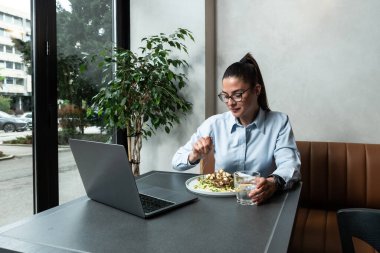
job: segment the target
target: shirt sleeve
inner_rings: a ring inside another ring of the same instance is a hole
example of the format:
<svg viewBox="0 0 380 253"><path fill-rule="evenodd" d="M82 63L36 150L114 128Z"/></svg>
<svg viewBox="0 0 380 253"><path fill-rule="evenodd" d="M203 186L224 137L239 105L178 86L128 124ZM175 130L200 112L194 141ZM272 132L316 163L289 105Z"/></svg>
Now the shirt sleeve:
<svg viewBox="0 0 380 253"><path fill-rule="evenodd" d="M196 133L194 133L191 137L191 138L184 146L180 147L174 155L172 159L172 166L174 170L182 171L187 170L196 166L197 164L198 163L192 164L189 163L188 158L189 155L192 150L193 143L198 139Z"/></svg>
<svg viewBox="0 0 380 253"><path fill-rule="evenodd" d="M284 121L279 132L276 142L276 146L274 152L274 156L277 169L272 173L279 176L286 182L284 188L287 189L292 188L293 184L301 180L300 165L301 167L300 155L296 145L291 125L288 116L286 116Z"/></svg>
<svg viewBox="0 0 380 253"><path fill-rule="evenodd" d="M192 135L190 139L184 146L180 147L174 155L172 159L172 166L174 170L182 171L187 170L196 166L199 162L198 160L195 164L190 164L188 160L188 157L192 150L193 146L193 145L196 141L202 137L211 136L212 136L212 134L211 125L213 121L212 119L208 119L199 126L196 132Z"/></svg>

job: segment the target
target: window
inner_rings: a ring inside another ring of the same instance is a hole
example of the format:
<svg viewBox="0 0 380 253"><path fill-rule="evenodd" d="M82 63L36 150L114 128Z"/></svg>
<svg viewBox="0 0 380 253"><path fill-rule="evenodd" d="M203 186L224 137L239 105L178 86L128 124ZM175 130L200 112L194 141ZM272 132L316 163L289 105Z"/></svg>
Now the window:
<svg viewBox="0 0 380 253"><path fill-rule="evenodd" d="M24 79L20 78L15 78L17 86L18 85L24 85Z"/></svg>
<svg viewBox="0 0 380 253"><path fill-rule="evenodd" d="M5 48L6 48L6 52L9 53L13 53L13 47L11 46L6 45Z"/></svg>
<svg viewBox="0 0 380 253"><path fill-rule="evenodd" d="M8 31L4 30L6 29L0 28L0 36L6 37L10 37L10 33L9 35Z"/></svg>
<svg viewBox="0 0 380 253"><path fill-rule="evenodd" d="M58 0L57 4L63 6L62 8L57 8L57 45L58 79L62 76L68 77L58 82L58 99L63 102L59 103L57 114L59 118L58 135L59 144L64 145L68 145L66 138L79 136L84 139L89 139L104 142L110 138L110 134L100 128L101 123L99 118L94 115L83 128L86 116L86 107L98 90L97 84L101 81L101 72L96 64L90 62L87 67L90 73L80 73L78 62L83 56L83 52L94 55L103 50L105 47L112 48L112 0L94 0L97 4L90 5L85 1L79 2L75 5L71 5L70 12L65 4L66 1ZM85 194L81 180L77 169L74 160L69 158L70 153L58 152L59 180L59 200L61 204ZM86 15L82 15L83 10L86 10ZM79 92L84 89L88 92ZM70 68L65 67L67 64Z"/></svg>
<svg viewBox="0 0 380 253"><path fill-rule="evenodd" d="M6 84L13 84L13 78L10 77L6 77Z"/></svg>
<svg viewBox="0 0 380 253"><path fill-rule="evenodd" d="M13 16L11 15L5 14L4 17L4 21L8 23L13 23Z"/></svg>
<svg viewBox="0 0 380 253"><path fill-rule="evenodd" d="M63 53L63 57L68 57L73 54L79 57L83 57L80 51L72 48L77 44L68 45L68 42L78 41L84 50L93 49L90 53L97 52L109 44L112 48L112 39L111 32L113 21L124 24L120 27L119 41L123 41L122 46L126 45L129 41L129 0L94 0L97 4L89 5L83 2L81 6L70 6L71 0L46 1L28 0L22 0L14 1L9 0L0 2L14 4L14 9L21 7L31 10L30 6L33 2L34 19L31 23L31 17L23 17L23 32L24 38L32 38L34 42L32 64L46 71L32 73L32 78L20 78L6 77L3 81L5 87L9 90L24 90L20 87L13 86L7 87L6 83L19 85L23 82L25 87L33 86L33 92L26 91L32 95L27 97L24 92L21 100L16 98L17 106L22 99L23 110L34 111L33 132L24 131L19 133L30 135L38 132L33 138L33 156L26 156L21 159L10 159L6 161L21 163L30 176L25 177L25 183L21 188L17 180L0 180L1 189L7 189L8 184L12 191L2 190L0 194L0 213L5 214L0 216L0 226L19 220L33 214L33 210L39 212L58 205L58 194L62 203L84 194L84 189L70 152L59 152L56 143L57 138L46 138L46 136L56 137L58 131L47 126L52 122L50 117L56 118L56 112L50 112L50 105L57 102L57 93L56 62L46 55L45 41L50 40L52 52ZM78 28L88 23L82 21L86 19L96 18L91 27L82 27L86 30L92 30L91 39L95 36L99 41L82 38L81 34L74 32ZM12 17L0 11L0 20L17 23L17 17ZM11 61L7 62L3 60L0 64L4 68L8 66L16 69L20 66ZM78 17L77 26L72 22L65 24L59 21L65 18L68 22L69 16ZM10 37L8 30L0 28L0 37ZM112 9L114 2L118 9L118 19L114 18ZM65 11L57 10L56 2L62 2ZM0 44L0 52L6 52L5 46ZM98 14L106 7L105 17ZM30 29L33 25L37 27L36 34ZM54 31L57 27L57 35L47 31ZM97 32L102 28L102 37ZM14 168L14 164L10 164L8 168ZM82 100L81 103L85 106L87 102ZM7 166L5 161L1 161L2 165ZM0 179L2 178L2 170L0 170ZM30 79L32 79L32 84L28 85ZM35 96L44 99L34 99ZM71 100L75 100L74 93ZM64 164L67 160L71 164ZM22 63L21 68L26 69ZM73 10L77 12L72 15ZM15 48L14 53L18 53ZM1 130L0 135L4 134Z"/></svg>
<svg viewBox="0 0 380 253"><path fill-rule="evenodd" d="M15 63L15 69L20 70L22 70L22 66L24 66L20 63Z"/></svg>
<svg viewBox="0 0 380 253"><path fill-rule="evenodd" d="M11 69L13 69L13 62L7 61L6 62L6 68Z"/></svg>
<svg viewBox="0 0 380 253"><path fill-rule="evenodd" d="M2 39L0 46L0 52L7 53L0 63L0 75L4 76L3 85L3 90L0 89L0 94L4 95L10 99L10 103L6 105L8 110L14 110L14 112L29 111L33 111L33 104L34 102L32 88L34 83L30 83L31 77L27 72L23 73L24 65L21 61L16 59L23 55L14 57L15 49L9 38L13 36L20 38L20 35L26 32L22 24L23 19L17 15L17 17L4 12L11 9L18 13L24 13L30 16L31 4L32 0L5 0L0 2L0 20L5 23L17 25L16 36L11 29L6 29L6 26L0 28L0 39ZM26 156L21 156L16 159L11 159L0 161L0 192L0 226L15 222L33 214L33 155L33 149L30 145L26 145ZM23 128L21 132L17 132L17 137L23 137L29 140L33 134L32 130ZM0 151L6 154L18 154L10 150L6 151L0 147ZM3 140L10 133L5 133L4 131L0 131L0 136ZM9 140L16 140L15 133L12 133ZM12 76L12 72L19 74L19 76ZM2 168L12 168L8 172ZM17 175L22 170L22 176ZM17 71L10 71L13 69L17 69ZM9 24L7 27L12 28ZM37 139L33 139L33 143Z"/></svg>
<svg viewBox="0 0 380 253"><path fill-rule="evenodd" d="M21 26L22 26L23 22L22 23L22 18L18 17L14 17L14 24Z"/></svg>

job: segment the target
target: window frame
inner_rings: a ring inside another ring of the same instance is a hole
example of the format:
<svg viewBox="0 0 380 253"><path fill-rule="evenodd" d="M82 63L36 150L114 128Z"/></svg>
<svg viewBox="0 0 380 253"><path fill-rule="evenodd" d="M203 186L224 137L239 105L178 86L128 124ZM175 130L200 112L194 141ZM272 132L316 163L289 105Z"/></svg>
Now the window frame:
<svg viewBox="0 0 380 253"><path fill-rule="evenodd" d="M32 37L32 45L33 91L33 105L34 109L33 118L34 125L33 130L33 178L34 214L59 205L58 158L58 151L57 110L57 57L56 14L56 2L43 0L31 0L32 9L31 14L33 36ZM118 47L130 48L130 0L113 0L113 13L114 39ZM115 137L116 143L126 145L126 134L121 131L115 131Z"/></svg>

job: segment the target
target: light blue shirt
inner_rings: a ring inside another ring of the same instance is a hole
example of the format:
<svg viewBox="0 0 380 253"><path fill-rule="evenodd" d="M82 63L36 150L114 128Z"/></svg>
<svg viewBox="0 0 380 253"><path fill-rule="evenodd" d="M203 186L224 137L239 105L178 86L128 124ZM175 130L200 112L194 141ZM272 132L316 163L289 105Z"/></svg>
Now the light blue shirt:
<svg viewBox="0 0 380 253"><path fill-rule="evenodd" d="M273 174L280 176L285 182L285 188L289 188L301 178L300 169L300 156L297 148L289 119L285 113L271 111L267 112L261 109L256 118L252 123L245 127L229 112L212 116L203 122L192 136L189 141L176 152L172 160L173 169L182 171L189 169L195 166L188 162L188 157L193 148L193 144L201 137L209 136L213 139L215 162L215 170L223 169L231 173L235 171L247 170L251 172L256 171L260 172L262 177L267 177Z"/></svg>

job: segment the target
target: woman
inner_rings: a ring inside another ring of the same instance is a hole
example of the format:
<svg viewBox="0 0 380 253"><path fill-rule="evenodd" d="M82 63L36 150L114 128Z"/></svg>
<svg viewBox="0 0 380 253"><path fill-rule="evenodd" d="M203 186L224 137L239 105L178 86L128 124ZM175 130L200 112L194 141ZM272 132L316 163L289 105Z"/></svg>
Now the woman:
<svg viewBox="0 0 380 253"><path fill-rule="evenodd" d="M217 170L222 168L230 173L243 170L258 171L262 177L258 181L257 188L251 191L249 195L252 200L258 204L262 203L269 198L277 191L291 188L294 182L300 181L300 158L288 117L285 113L271 111L268 105L264 83L259 67L252 55L248 53L238 62L234 63L227 68L222 78L222 91L218 96L227 106L230 111L213 116L204 121L188 142L177 151L172 160L173 168L177 170L186 170L195 166L206 155L213 149L215 160L215 166Z"/></svg>

